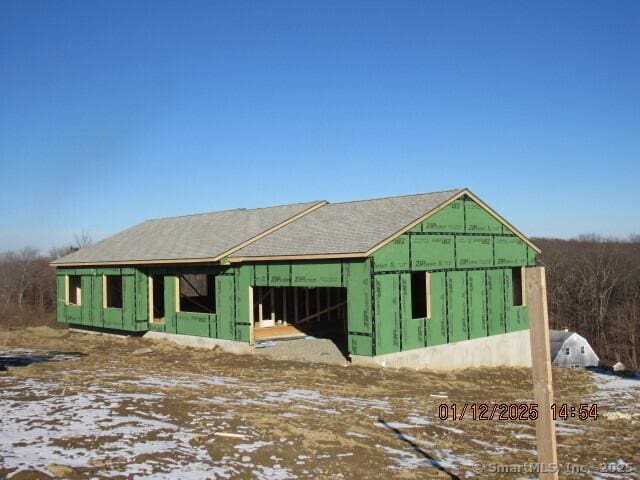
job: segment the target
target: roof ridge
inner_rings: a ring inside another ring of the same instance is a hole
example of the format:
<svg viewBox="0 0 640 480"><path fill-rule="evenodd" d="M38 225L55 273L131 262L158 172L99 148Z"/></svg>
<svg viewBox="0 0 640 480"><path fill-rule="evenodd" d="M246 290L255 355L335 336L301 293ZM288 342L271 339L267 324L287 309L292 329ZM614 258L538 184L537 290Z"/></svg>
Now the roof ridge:
<svg viewBox="0 0 640 480"><path fill-rule="evenodd" d="M341 202L336 202L330 203L327 205L339 205L353 203L367 202L368 201L383 200L399 198L405 198L419 196L436 194L450 192L460 192L466 189L464 188L453 188L455 189L450 189L431 192L426 192L413 194L399 195L391 195L389 196L357 200L353 200Z"/></svg>
<svg viewBox="0 0 640 480"><path fill-rule="evenodd" d="M241 211L252 211L268 209L273 208L284 207L288 207L301 205L308 204L317 204L323 202L329 203L324 200L311 200L313 201L301 202L286 204L274 205L261 207L249 208L236 208L197 213L180 215L165 217L154 218L143 220L141 223L164 220L170 220L175 219L195 216L208 215L220 213L234 212Z"/></svg>

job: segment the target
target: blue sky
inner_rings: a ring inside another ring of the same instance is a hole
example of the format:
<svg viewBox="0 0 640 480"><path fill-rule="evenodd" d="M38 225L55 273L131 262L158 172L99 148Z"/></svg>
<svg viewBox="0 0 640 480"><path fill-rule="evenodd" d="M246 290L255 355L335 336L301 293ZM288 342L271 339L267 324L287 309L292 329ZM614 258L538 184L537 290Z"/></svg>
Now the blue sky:
<svg viewBox="0 0 640 480"><path fill-rule="evenodd" d="M620 236L640 231L640 209L637 205L640 168L640 1L595 2L407 2L309 2L5 1L0 3L0 251L30 245L45 249L72 241L74 233L85 230L98 239L149 218L241 207L254 207L321 199L338 201L468 187L528 235L569 237L586 232Z"/></svg>

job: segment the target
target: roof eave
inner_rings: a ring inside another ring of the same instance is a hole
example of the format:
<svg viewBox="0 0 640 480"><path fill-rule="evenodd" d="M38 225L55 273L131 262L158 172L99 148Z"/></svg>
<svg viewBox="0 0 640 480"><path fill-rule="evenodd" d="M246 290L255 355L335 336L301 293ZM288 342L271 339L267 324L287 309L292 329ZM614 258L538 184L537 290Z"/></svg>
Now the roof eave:
<svg viewBox="0 0 640 480"><path fill-rule="evenodd" d="M213 257L176 259L156 259L134 260L93 261L62 262L52 261L49 265L53 267L86 267L97 266L132 265L174 264L189 263L219 263L234 252L249 245L258 240L301 218L319 208L329 203L327 200L320 200L304 210L292 216L272 227Z"/></svg>
<svg viewBox="0 0 640 480"><path fill-rule="evenodd" d="M203 258L170 259L125 260L109 261L76 262L58 262L54 261L49 263L50 267L59 268L86 267L123 266L153 265L164 264L207 263L219 263L218 259L211 257L207 257Z"/></svg>

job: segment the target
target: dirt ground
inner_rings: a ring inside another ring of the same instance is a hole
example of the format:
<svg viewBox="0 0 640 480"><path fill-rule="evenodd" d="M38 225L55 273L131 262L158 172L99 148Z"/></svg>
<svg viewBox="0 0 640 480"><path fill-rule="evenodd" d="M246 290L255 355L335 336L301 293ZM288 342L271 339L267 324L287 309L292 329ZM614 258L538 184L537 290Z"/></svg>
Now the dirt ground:
<svg viewBox="0 0 640 480"><path fill-rule="evenodd" d="M528 369L473 369L448 373L382 369L273 360L265 356L227 354L217 351L192 349L138 338L119 338L77 333L42 326L19 330L0 331L0 364L7 367L0 375L0 478L28 479L49 478L135 478L164 479L256 478L261 479L326 478L536 478L526 467L536 461L533 421L490 420L439 420L437 407L442 403L462 405L466 403L532 403L532 386ZM554 369L556 402L578 407L582 403L598 403L598 419L557 421L561 478L640 478L640 377L626 378L566 369ZM151 348L151 353L133 354L140 348Z"/></svg>

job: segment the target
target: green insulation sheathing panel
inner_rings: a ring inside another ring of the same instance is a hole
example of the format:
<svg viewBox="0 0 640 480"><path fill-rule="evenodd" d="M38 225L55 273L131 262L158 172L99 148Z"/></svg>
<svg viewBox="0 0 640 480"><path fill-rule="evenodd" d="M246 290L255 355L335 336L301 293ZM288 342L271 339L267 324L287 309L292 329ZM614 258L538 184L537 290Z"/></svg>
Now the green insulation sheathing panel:
<svg viewBox="0 0 640 480"><path fill-rule="evenodd" d="M234 276L229 274L215 276L217 326L217 333L216 338L226 339L231 340L235 340L235 303Z"/></svg>
<svg viewBox="0 0 640 480"><path fill-rule="evenodd" d="M56 273L57 295L57 320L66 323L95 327L131 331L142 331L147 329L146 306L137 302L138 295L146 295L146 288L139 287L138 282L140 274L136 268L77 268L73 269L59 268ZM104 278L110 275L122 276L122 308L103 308L103 286ZM65 284L67 275L76 275L80 277L81 294L80 305L67 305L65 297Z"/></svg>
<svg viewBox="0 0 640 480"><path fill-rule="evenodd" d="M148 323L149 313L148 309L149 305L148 286L148 276L139 270L136 270L135 275L135 280L136 284L135 289L136 294L135 299L136 307L136 316L135 321L141 323Z"/></svg>
<svg viewBox="0 0 640 480"><path fill-rule="evenodd" d="M447 308L448 340L449 343L468 340L467 298L466 272L462 271L452 271L447 273L446 277L447 291Z"/></svg>
<svg viewBox="0 0 640 480"><path fill-rule="evenodd" d="M216 315L214 314L183 312L177 312L175 316L176 318L176 333L180 334L198 336L211 337L215 337L216 333Z"/></svg>
<svg viewBox="0 0 640 480"><path fill-rule="evenodd" d="M235 273L235 297L236 301L235 308L235 339L244 342L249 342L251 333L251 309L249 292L252 287L254 274L252 265L241 265L234 269Z"/></svg>
<svg viewBox="0 0 640 480"><path fill-rule="evenodd" d="M506 316L506 328L507 332L511 332L528 329L529 327L529 312L527 306L512 306L507 309Z"/></svg>
<svg viewBox="0 0 640 480"><path fill-rule="evenodd" d="M433 270L455 268L455 248L453 235L410 235L411 255L411 270Z"/></svg>
<svg viewBox="0 0 640 480"><path fill-rule="evenodd" d="M506 332L512 332L530 328L529 327L528 314L528 308L523 305L514 305L513 298L513 277L512 279L513 269L505 269L504 271L505 308L505 316Z"/></svg>
<svg viewBox="0 0 640 480"><path fill-rule="evenodd" d="M527 265L528 261L527 256L527 250L529 247L519 238L515 236L500 236L494 238L495 252L495 266L522 266Z"/></svg>
<svg viewBox="0 0 640 480"><path fill-rule="evenodd" d="M353 334L349 334L348 339L348 348L350 353L354 355L369 356L373 356L373 344L372 337L370 336Z"/></svg>
<svg viewBox="0 0 640 480"><path fill-rule="evenodd" d="M465 231L469 233L490 233L499 234L503 233L502 223L482 207L472 200L468 199L464 203Z"/></svg>
<svg viewBox="0 0 640 480"><path fill-rule="evenodd" d="M342 287L342 262L338 261L323 261L325 262L301 263L293 263L291 266L292 275L291 286L308 287Z"/></svg>
<svg viewBox="0 0 640 480"><path fill-rule="evenodd" d="M104 327L104 322L103 293L102 276L92 276L91 279L91 325L95 327Z"/></svg>
<svg viewBox="0 0 640 480"><path fill-rule="evenodd" d="M467 271L467 292L468 312L469 334L470 339L487 336L487 308L486 285L485 271Z"/></svg>
<svg viewBox="0 0 640 480"><path fill-rule="evenodd" d="M374 267L376 272L387 271L394 271L409 270L409 237L405 235L402 235L397 238L383 247L374 254Z"/></svg>
<svg viewBox="0 0 640 480"><path fill-rule="evenodd" d="M374 295L376 351L377 355L396 352L400 350L400 323L399 300L400 291L399 288L399 276L395 274L386 274L382 275L376 275L374 281Z"/></svg>
<svg viewBox="0 0 640 480"><path fill-rule="evenodd" d="M67 305L66 309L67 321L69 323L78 324L82 324L82 310L80 306Z"/></svg>
<svg viewBox="0 0 640 480"><path fill-rule="evenodd" d="M357 260L345 262L343 267L347 292L347 309L348 331L367 334L372 334L372 283L371 260Z"/></svg>
<svg viewBox="0 0 640 480"><path fill-rule="evenodd" d="M421 232L432 232L436 233L440 232L444 233L455 232L464 232L465 224L464 201L460 199L453 202L438 212L430 216L421 223Z"/></svg>
<svg viewBox="0 0 640 480"><path fill-rule="evenodd" d="M326 261L324 262L302 263L303 262L257 264L253 265L254 271L253 286L262 286L285 287L289 286L310 287L342 287L342 262L338 261Z"/></svg>
<svg viewBox="0 0 640 480"><path fill-rule="evenodd" d="M447 292L445 272L433 272L430 276L431 300L431 314L430 318L426 320L426 342L427 346L432 346L447 343Z"/></svg>
<svg viewBox="0 0 640 480"><path fill-rule="evenodd" d="M275 287L285 287L291 285L291 279L292 269L290 264L279 264L275 263L268 265L268 285Z"/></svg>
<svg viewBox="0 0 640 480"><path fill-rule="evenodd" d="M94 293L93 286L93 276L89 275L84 275L81 277L82 303L81 307L82 309L82 325L94 326L93 315L93 311L92 298Z"/></svg>
<svg viewBox="0 0 640 480"><path fill-rule="evenodd" d="M268 268L268 264L255 264L254 267L254 286L268 286L269 281Z"/></svg>
<svg viewBox="0 0 640 480"><path fill-rule="evenodd" d="M505 314L504 274L503 270L487 270L486 275L487 301L488 301L487 309L488 315L488 331L489 335L493 335L506 333Z"/></svg>
<svg viewBox="0 0 640 480"><path fill-rule="evenodd" d="M176 313L178 308L176 301L176 289L178 285L178 279L175 275L164 275L164 307L165 317L164 331L168 333L177 333Z"/></svg>
<svg viewBox="0 0 640 480"><path fill-rule="evenodd" d="M425 325L425 318L413 319L412 316L411 290L411 274L400 274L400 310L402 330L402 350L406 350L423 347L425 346L425 337L424 333Z"/></svg>
<svg viewBox="0 0 640 480"><path fill-rule="evenodd" d="M457 268L466 268L491 267L494 265L493 258L493 237L489 236L456 236L456 264Z"/></svg>

